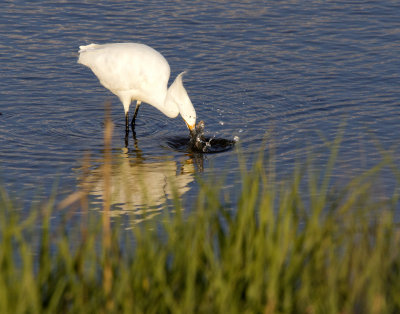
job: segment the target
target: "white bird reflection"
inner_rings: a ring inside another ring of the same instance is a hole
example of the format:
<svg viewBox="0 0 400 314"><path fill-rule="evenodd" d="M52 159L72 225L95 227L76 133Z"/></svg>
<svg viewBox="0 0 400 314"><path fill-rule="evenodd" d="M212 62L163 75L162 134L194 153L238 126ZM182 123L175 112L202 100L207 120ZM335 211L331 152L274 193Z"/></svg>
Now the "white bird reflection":
<svg viewBox="0 0 400 314"><path fill-rule="evenodd" d="M169 157L147 158L143 158L142 153L137 146L137 141L134 135L134 143L135 149L131 151L126 147L122 148L120 153L112 153L111 182L109 187L111 196L111 207L110 216L117 216L123 214L130 214L134 223L151 218L163 212L164 204L175 197L181 197L190 190L190 184L194 179L194 175L197 170L202 171L199 161L195 156L187 155L182 156L182 161L177 161ZM103 176L104 172L104 164L97 168L89 170L86 176L80 182L81 189L86 189L88 195L95 198L101 204L105 188ZM100 210L103 207L99 205Z"/></svg>
<svg viewBox="0 0 400 314"><path fill-rule="evenodd" d="M150 212L154 211L158 213L167 199L172 199L175 192L179 198L190 189L188 185L194 180L195 167L191 161L184 162L180 167L176 161L172 160L148 161L133 158L129 156L127 148L123 148L120 156L113 156L114 160L112 166L111 186L110 187L112 207L111 215L113 215L130 212L134 214L149 216ZM101 167L92 171L91 176L95 178L90 191L90 195L102 197L104 189L104 180L102 179L103 169Z"/></svg>

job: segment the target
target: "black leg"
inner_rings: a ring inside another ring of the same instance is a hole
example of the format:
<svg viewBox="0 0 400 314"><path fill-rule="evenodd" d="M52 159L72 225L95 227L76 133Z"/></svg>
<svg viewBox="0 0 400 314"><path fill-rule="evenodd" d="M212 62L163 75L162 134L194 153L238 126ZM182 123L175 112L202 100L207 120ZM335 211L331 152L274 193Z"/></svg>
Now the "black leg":
<svg viewBox="0 0 400 314"><path fill-rule="evenodd" d="M129 142L129 131L126 131L125 136L125 147L128 148Z"/></svg>
<svg viewBox="0 0 400 314"><path fill-rule="evenodd" d="M136 150L137 148L137 142L136 133L134 129L132 131L132 137L134 144Z"/></svg>
<svg viewBox="0 0 400 314"><path fill-rule="evenodd" d="M126 127L125 130L126 134L125 132L125 147L128 147L129 130L129 115L130 114L126 113L125 118Z"/></svg>
<svg viewBox="0 0 400 314"><path fill-rule="evenodd" d="M132 129L134 129L136 117L137 117L138 112L141 102L142 101L136 101L136 106L135 111L133 117L131 121L131 125Z"/></svg>
<svg viewBox="0 0 400 314"><path fill-rule="evenodd" d="M128 111L125 115L125 123L126 130L129 134L129 115Z"/></svg>

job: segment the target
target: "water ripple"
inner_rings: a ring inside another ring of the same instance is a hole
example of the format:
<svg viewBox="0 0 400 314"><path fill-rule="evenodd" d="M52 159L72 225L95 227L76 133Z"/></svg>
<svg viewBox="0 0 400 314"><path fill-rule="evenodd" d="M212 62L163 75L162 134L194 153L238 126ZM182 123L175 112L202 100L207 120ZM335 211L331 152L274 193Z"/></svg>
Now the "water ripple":
<svg viewBox="0 0 400 314"><path fill-rule="evenodd" d="M183 80L200 119L204 120L208 137L228 138L239 137L241 148L249 154L259 150L265 136L273 136L278 146L276 152L280 169L288 169L299 157L304 157L311 146L320 151L324 146L320 133L332 140L343 121L347 121L344 155L346 170L364 168L379 159L375 149L367 150L367 162L359 164L359 147L372 147L368 134L372 134L384 147L396 149L400 119L399 29L400 7L396 1L345 2L299 2L287 1L260 3L256 1L174 2L150 1L133 6L129 1L121 0L110 2L101 1L61 2L45 1L27 4L16 1L5 1L0 19L0 139L0 155L1 175L8 184L13 183L16 192L21 185L31 188L38 178L53 179L56 174L62 176L69 186L74 186L75 174L73 170L85 151L102 156L104 102L112 100L111 118L114 124L113 146L118 150L125 145L125 126L122 106L117 98L104 89L89 70L76 63L78 46L82 44L131 41L147 43L162 52L171 65L171 80L183 70L190 70ZM150 106L142 105L137 122L136 140L130 139L129 148L144 158L164 156L179 159L183 153L179 150L164 150L170 139L186 138L188 132L181 118L169 119ZM239 172L237 164L226 160L226 154L216 154L211 157L216 168L228 166L231 173Z"/></svg>

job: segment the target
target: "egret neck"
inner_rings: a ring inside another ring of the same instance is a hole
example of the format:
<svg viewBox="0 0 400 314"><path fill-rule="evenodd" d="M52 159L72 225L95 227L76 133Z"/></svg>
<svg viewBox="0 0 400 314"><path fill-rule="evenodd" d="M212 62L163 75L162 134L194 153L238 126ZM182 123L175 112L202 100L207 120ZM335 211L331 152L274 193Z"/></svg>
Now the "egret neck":
<svg viewBox="0 0 400 314"><path fill-rule="evenodd" d="M168 89L165 102L165 105L167 108L174 105L178 108L180 114L191 132L195 127L196 121L196 112L184 86L183 87L182 77L185 72L183 72L178 75L174 81Z"/></svg>

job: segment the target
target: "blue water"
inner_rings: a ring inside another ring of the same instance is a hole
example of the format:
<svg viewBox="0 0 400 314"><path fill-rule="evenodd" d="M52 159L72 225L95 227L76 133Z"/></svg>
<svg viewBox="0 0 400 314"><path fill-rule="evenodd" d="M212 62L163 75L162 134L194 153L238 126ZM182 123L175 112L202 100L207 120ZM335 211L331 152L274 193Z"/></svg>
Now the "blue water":
<svg viewBox="0 0 400 314"><path fill-rule="evenodd" d="M216 2L198 1L139 1L67 1L3 1L0 17L0 178L7 191L22 203L47 200L56 182L60 199L75 191L82 181L81 167L84 154L90 152L92 167L88 176L94 184L92 194L95 199L101 200L102 187L96 178L100 176L103 150L104 102L112 100L114 179L114 214L137 211L144 200L139 197L143 184L150 187L151 201L156 209L171 188L166 182L171 175L178 180L178 189L186 204L195 199L197 186L194 174L226 173L228 180L225 188L234 192L240 184L239 168L235 150L200 157L192 156L171 147L170 142L189 135L182 118L169 119L150 106L142 104L137 121L136 138L125 148L123 107L115 96L103 88L88 68L76 63L78 46L91 43L140 42L152 46L165 56L171 67L171 80L183 70L188 70L184 83L200 119L205 121L208 136L230 139L238 137L242 152L249 158L259 151L274 148L278 175L286 176L298 161L302 161L313 151L315 168L323 167L329 153L324 141L332 141L344 123L345 133L334 175L338 183L345 182L380 161L382 156L376 144L393 152L395 164L399 167L400 83L400 4L396 1L220 1ZM390 170L381 173L379 192L384 195L392 193L396 182ZM121 185L123 178L131 183Z"/></svg>

